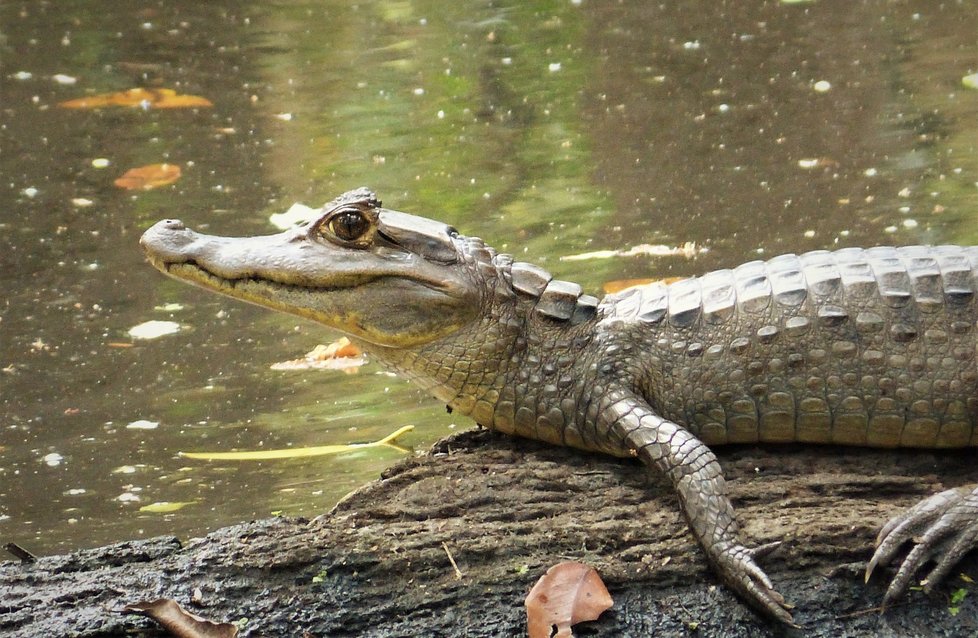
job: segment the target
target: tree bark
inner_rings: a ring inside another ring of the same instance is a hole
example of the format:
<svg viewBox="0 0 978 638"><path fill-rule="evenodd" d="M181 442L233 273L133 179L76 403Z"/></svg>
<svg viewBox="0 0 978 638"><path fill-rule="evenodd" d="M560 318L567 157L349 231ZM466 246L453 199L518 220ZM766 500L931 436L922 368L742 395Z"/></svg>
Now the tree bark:
<svg viewBox="0 0 978 638"><path fill-rule="evenodd" d="M587 562L600 572L616 603L597 621L576 626L576 636L777 636L794 633L762 620L717 581L681 519L676 498L663 479L647 476L638 462L597 456L473 430L440 442L429 454L400 463L314 521L280 518L235 525L182 545L175 537L135 541L22 563L0 564L0 635L12 637L165 635L146 618L119 613L124 605L165 597L212 621L244 621L242 636L385 637L404 636L525 637L524 597L537 578L552 564L569 559ZM933 492L974 481L974 452L888 451L792 446L718 449L747 542L756 545L782 539L784 545L762 563L779 590L796 606L795 617L805 636L973 636L978 634L978 589L957 574L978 575L978 561L972 552L933 597L915 590L882 615L877 608L892 572L885 568L866 585L861 576L877 530L886 519ZM951 592L963 587L968 593L955 616L949 611Z"/></svg>

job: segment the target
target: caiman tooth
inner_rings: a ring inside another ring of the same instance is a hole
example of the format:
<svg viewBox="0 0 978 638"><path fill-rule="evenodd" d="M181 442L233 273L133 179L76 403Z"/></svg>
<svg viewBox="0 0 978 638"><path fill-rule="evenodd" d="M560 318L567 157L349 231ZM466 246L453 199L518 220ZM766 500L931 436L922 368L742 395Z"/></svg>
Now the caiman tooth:
<svg viewBox="0 0 978 638"><path fill-rule="evenodd" d="M537 303L535 309L542 314L553 319L564 320L570 319L574 313L577 302L582 293L581 287L576 283L560 280L551 280L546 286Z"/></svg>
<svg viewBox="0 0 978 638"><path fill-rule="evenodd" d="M549 272L540 267L530 263L524 262L514 262L510 269L512 287L518 292L533 297L539 297L543 292L552 278Z"/></svg>

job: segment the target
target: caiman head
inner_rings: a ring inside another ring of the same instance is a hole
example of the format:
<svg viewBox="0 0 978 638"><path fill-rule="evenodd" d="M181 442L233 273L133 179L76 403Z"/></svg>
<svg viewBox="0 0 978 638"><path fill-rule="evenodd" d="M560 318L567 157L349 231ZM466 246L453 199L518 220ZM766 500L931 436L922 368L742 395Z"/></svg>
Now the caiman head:
<svg viewBox="0 0 978 638"><path fill-rule="evenodd" d="M357 189L327 204L315 220L276 235L232 238L199 234L175 219L160 221L145 232L140 241L152 265L167 275L239 299L322 322L366 343L391 348L407 348L436 340L470 323L481 311L487 289L478 268L466 267L465 238L443 223L382 208L381 203L367 189Z"/></svg>

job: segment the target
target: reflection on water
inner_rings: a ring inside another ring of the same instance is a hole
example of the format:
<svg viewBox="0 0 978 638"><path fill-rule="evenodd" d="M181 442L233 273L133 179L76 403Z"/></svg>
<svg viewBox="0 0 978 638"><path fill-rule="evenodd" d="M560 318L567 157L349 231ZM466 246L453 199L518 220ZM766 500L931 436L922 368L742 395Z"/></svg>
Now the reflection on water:
<svg viewBox="0 0 978 638"><path fill-rule="evenodd" d="M343 456L250 464L189 461L176 456L179 450L263 449L377 439L406 423L418 429L404 440L422 449L457 425L439 406L371 363L356 374L272 371L268 367L336 337L313 325L207 295L163 278L143 263L136 239L158 218L179 216L195 227L229 235L274 232L266 218L298 200L315 206L348 188L368 184L392 207L439 218L595 291L608 279L689 274L767 254L855 244L978 241L977 93L962 87L961 77L975 71L974 21L964 6L923 3L621 3L583 2L331 2L221 3L170 2L141 9L119 3L2 4L0 44L0 272L6 294L0 312L0 536L42 553L165 532L185 536L270 512L317 514L398 458L392 451L365 450ZM214 108L190 110L124 108L78 111L57 108L59 101L138 86L170 88L212 100ZM559 256L645 244L688 242L710 248L696 259L611 258L586 263L559 260ZM179 164L183 175L176 184L149 191L121 191L112 182L129 168L161 162ZM150 319L176 322L181 330L155 340L133 340L127 330ZM139 507L161 502L192 503L175 512L140 512Z"/></svg>

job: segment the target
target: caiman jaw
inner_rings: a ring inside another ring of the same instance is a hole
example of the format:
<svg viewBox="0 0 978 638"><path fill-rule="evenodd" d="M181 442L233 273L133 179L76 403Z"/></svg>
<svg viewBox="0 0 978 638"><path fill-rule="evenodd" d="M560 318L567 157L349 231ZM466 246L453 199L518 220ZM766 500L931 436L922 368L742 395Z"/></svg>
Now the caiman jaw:
<svg viewBox="0 0 978 638"><path fill-rule="evenodd" d="M147 230L139 241L152 265L167 275L238 299L319 321L370 343L390 347L408 347L428 342L456 331L479 313L480 291L466 269L459 267L451 229L435 222L368 206L347 206L328 211L314 223L271 236L230 238L198 234L178 220L163 220Z"/></svg>

